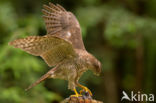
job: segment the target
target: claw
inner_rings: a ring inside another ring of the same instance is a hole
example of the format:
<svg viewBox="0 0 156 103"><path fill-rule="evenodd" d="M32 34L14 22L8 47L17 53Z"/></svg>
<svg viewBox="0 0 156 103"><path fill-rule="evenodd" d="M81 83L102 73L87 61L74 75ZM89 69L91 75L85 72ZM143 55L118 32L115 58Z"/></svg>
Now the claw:
<svg viewBox="0 0 156 103"><path fill-rule="evenodd" d="M71 95L70 97L81 97L82 95L78 93L76 89L74 89L75 95Z"/></svg>
<svg viewBox="0 0 156 103"><path fill-rule="evenodd" d="M92 92L87 88L86 87L84 88L81 90L80 89L80 94L82 94L84 92L88 93L86 92L88 92L90 96L93 96Z"/></svg>
<svg viewBox="0 0 156 103"><path fill-rule="evenodd" d="M81 94L75 95L77 94L69 96L72 97L82 97L82 95Z"/></svg>
<svg viewBox="0 0 156 103"><path fill-rule="evenodd" d="M80 94L82 94L84 92L88 92L90 96L93 96L92 92L86 87L82 85L79 84L78 86L82 88L82 90L80 90Z"/></svg>

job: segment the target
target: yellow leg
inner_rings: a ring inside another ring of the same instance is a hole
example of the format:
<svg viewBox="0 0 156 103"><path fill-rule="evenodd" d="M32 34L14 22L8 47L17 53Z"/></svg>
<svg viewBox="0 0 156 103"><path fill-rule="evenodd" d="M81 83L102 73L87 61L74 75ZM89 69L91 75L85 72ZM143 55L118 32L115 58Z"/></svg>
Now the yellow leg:
<svg viewBox="0 0 156 103"><path fill-rule="evenodd" d="M79 87L83 89L84 90L80 90L80 94L84 93L82 92L84 91L89 93L90 95L91 96L92 96L92 92L86 87L82 85L78 84Z"/></svg>
<svg viewBox="0 0 156 103"><path fill-rule="evenodd" d="M76 88L73 89L73 90L75 93L75 95L71 95L71 97L78 97L83 96L77 92Z"/></svg>

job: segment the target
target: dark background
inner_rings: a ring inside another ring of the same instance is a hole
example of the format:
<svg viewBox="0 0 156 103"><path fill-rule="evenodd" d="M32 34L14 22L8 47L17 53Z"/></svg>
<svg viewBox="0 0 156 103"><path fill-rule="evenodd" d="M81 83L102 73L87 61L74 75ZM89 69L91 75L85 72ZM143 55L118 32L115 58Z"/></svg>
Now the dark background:
<svg viewBox="0 0 156 103"><path fill-rule="evenodd" d="M156 66L156 0L51 0L51 2L60 4L68 10L73 12L79 20L82 30L84 43L87 50L96 56L102 63L102 71L101 76L98 77L93 75L93 73L89 71L84 74L80 80L80 83L90 88L94 95L94 98L98 100L104 101L104 103L120 103L123 89L129 96L131 91L149 94L149 93L156 94L156 84L155 80ZM72 94L74 93L67 89L67 81L56 79L49 79L38 85L26 93L24 90L27 87L50 69L40 57L36 57L26 53L18 49L8 46L8 42L15 39L32 35L46 35L45 25L42 18L41 8L43 4L48 4L49 0L0 0L0 103L57 103ZM124 102L128 102L125 99Z"/></svg>

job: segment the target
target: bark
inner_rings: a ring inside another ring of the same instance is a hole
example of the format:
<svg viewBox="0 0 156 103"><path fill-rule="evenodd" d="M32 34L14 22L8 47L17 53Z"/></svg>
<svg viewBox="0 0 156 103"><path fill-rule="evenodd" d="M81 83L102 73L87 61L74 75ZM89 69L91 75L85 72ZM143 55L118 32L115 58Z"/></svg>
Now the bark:
<svg viewBox="0 0 156 103"><path fill-rule="evenodd" d="M143 38L141 34L139 34L137 38L138 43L138 47L136 49L136 90L138 91L142 90L143 86L142 88L143 83L144 71L142 70L144 70L143 66L144 64L144 60L143 62L144 58L144 51L143 42Z"/></svg>

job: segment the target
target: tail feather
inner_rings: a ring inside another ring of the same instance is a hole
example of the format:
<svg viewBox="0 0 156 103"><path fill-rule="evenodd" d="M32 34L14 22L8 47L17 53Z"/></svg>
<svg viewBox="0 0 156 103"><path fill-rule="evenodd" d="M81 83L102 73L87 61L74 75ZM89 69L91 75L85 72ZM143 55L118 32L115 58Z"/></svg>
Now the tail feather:
<svg viewBox="0 0 156 103"><path fill-rule="evenodd" d="M58 68L62 62L59 63L59 64L52 69L50 70L44 75L34 83L31 85L26 89L24 90L27 91L41 82L46 79L50 77L53 77L55 73L55 72Z"/></svg>
<svg viewBox="0 0 156 103"><path fill-rule="evenodd" d="M52 75L52 72L50 71L44 75L39 79L31 85L26 89L24 90L27 91L38 84Z"/></svg>

